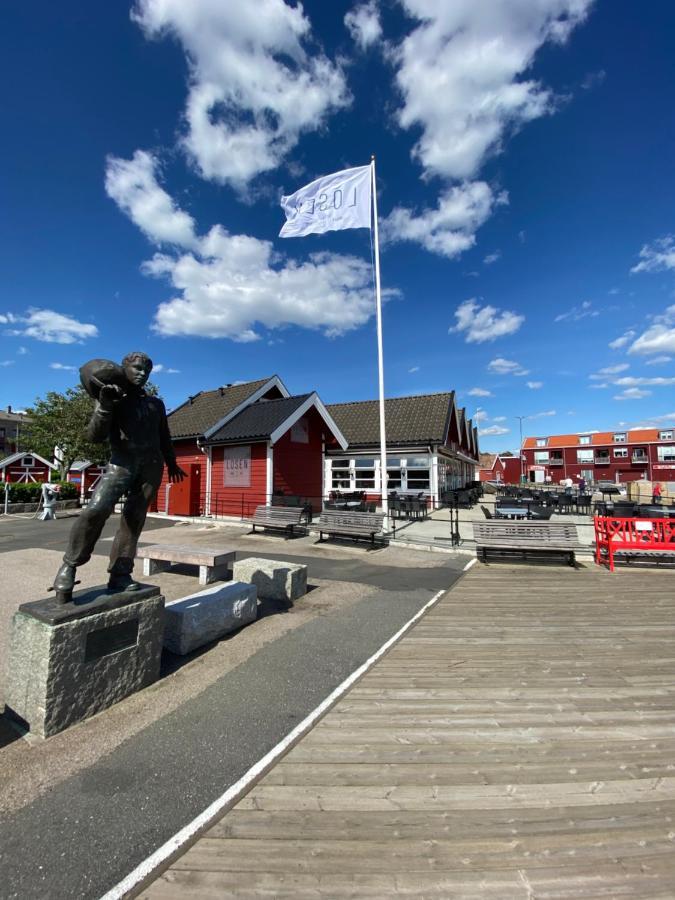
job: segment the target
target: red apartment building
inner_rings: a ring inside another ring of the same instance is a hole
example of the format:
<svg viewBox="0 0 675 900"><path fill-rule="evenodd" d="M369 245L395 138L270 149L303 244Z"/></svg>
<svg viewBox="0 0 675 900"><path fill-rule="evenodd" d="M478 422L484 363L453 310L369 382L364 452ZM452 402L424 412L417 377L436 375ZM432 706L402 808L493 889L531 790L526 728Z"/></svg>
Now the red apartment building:
<svg viewBox="0 0 675 900"><path fill-rule="evenodd" d="M568 477L576 481L583 477L588 482L606 481L627 482L642 479L667 482L675 481L675 427L657 429L652 428L525 438L522 449L523 473L529 482L556 482Z"/></svg>

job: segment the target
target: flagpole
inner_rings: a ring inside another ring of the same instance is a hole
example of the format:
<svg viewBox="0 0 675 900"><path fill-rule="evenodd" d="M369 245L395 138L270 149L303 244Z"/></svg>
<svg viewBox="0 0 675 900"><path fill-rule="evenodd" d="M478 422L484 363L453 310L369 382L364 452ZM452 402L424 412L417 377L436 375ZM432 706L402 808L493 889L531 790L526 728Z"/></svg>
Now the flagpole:
<svg viewBox="0 0 675 900"><path fill-rule="evenodd" d="M385 517L383 525L384 529L388 531L387 456L385 418L382 323L381 302L380 265L377 202L375 164L375 156L371 155L371 189L373 204L376 299L378 359L379 397L380 445L381 464L380 469L381 493L381 507Z"/></svg>

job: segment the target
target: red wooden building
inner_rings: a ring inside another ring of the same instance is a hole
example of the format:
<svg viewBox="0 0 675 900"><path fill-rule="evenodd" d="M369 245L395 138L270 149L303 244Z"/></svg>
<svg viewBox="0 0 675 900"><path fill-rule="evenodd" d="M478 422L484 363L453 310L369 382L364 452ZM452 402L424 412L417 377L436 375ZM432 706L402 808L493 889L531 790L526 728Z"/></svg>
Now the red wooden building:
<svg viewBox="0 0 675 900"><path fill-rule="evenodd" d="M88 460L80 460L72 463L67 474L67 481L73 484L78 488L81 500L85 500L97 486L106 469L105 464L100 464L94 463Z"/></svg>
<svg viewBox="0 0 675 900"><path fill-rule="evenodd" d="M165 472L158 494L156 509L176 515L250 516L258 504L270 503L275 494L295 495L309 500L315 510L321 509L323 447L328 440L346 449L346 440L316 393L292 396L277 375L269 378L243 384L230 385L195 395L169 414L168 420L178 462L188 475L183 482L171 485Z"/></svg>
<svg viewBox="0 0 675 900"><path fill-rule="evenodd" d="M34 452L16 452L0 461L0 480L14 483L39 482L48 482L53 477L58 478L58 467L48 461Z"/></svg>
<svg viewBox="0 0 675 900"><path fill-rule="evenodd" d="M481 481L492 481L501 482L507 484L519 484L521 473L521 461L519 457L500 455L496 455L490 468L481 468L479 472L479 477Z"/></svg>
<svg viewBox="0 0 675 900"><path fill-rule="evenodd" d="M523 443L524 471L528 480L534 482L559 482L566 477L577 481L583 477L589 483L604 481L626 482L642 479L667 482L675 482L675 427L663 428L651 428L525 438Z"/></svg>

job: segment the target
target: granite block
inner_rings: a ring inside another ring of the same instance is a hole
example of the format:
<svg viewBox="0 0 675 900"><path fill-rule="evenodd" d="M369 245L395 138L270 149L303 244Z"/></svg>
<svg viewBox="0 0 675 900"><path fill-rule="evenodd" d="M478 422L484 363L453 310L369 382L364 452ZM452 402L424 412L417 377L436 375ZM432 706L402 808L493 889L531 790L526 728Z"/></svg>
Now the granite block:
<svg viewBox="0 0 675 900"><path fill-rule="evenodd" d="M257 592L255 586L234 581L224 585L219 585L169 603L166 607L166 622L164 638L164 646L172 652L183 655L209 642L217 639L255 620L257 616Z"/></svg>
<svg viewBox="0 0 675 900"><path fill-rule="evenodd" d="M307 566L280 561L252 557L233 563L233 578L239 581L248 582L256 586L259 598L266 599L293 601L307 593Z"/></svg>

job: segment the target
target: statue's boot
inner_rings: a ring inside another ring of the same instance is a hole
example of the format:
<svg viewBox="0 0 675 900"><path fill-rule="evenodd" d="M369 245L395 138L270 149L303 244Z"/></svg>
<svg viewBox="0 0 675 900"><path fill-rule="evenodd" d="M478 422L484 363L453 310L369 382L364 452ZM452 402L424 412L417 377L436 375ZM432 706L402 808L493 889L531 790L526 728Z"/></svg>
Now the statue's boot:
<svg viewBox="0 0 675 900"><path fill-rule="evenodd" d="M49 590L54 590L56 594L56 598L57 602L63 603L72 602L73 587L80 582L75 580L76 571L76 567L70 564L64 562L59 569L52 586Z"/></svg>
<svg viewBox="0 0 675 900"><path fill-rule="evenodd" d="M110 572L110 577L108 580L108 591L136 591L140 590L141 585L131 577L131 573L122 571L113 566Z"/></svg>

